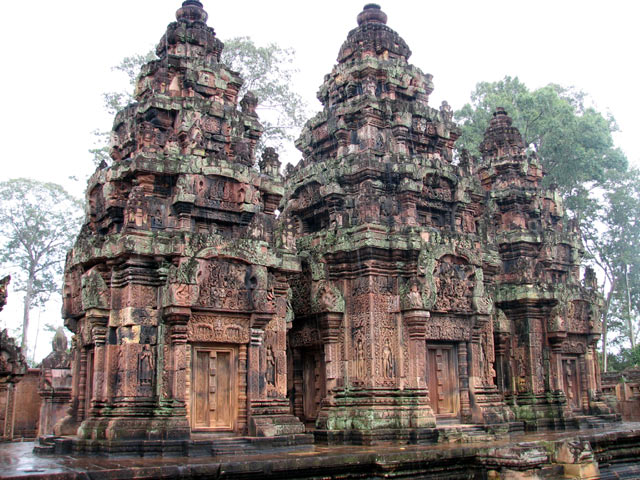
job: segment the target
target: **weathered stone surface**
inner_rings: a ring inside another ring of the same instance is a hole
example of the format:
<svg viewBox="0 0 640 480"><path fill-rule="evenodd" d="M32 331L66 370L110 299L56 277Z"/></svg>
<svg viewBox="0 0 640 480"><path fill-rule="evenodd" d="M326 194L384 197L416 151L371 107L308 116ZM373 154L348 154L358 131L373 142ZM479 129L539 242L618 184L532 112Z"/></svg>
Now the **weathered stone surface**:
<svg viewBox="0 0 640 480"><path fill-rule="evenodd" d="M617 412L621 414L623 420L636 422L640 420L640 368L631 368L620 372L608 372L602 374L602 387L603 393L608 402L614 405Z"/></svg>
<svg viewBox="0 0 640 480"><path fill-rule="evenodd" d="M282 178L277 152L266 149L256 169L255 146L263 130L255 110L259 101L251 92L238 100L242 79L219 62L223 45L206 24L207 15L198 0L186 0L157 46L158 59L144 66L136 84L136 102L117 114L112 132L112 167L99 168L88 183L86 222L66 265L64 307L65 324L74 332L71 414L56 426L56 433L77 434L79 449L121 451L132 441L136 448L156 442L178 450L193 432L226 432L266 437L296 435L308 427L321 440L332 442L431 441L438 422L486 425L495 433L525 426L532 429L564 427L589 415L612 415L602 400L594 346L600 335L598 294L592 270L579 279L582 248L577 224L567 219L559 193L542 186L543 171L536 156L529 153L506 111L498 108L480 146L482 159L454 156L454 142L460 135L447 102L431 108L432 77L407 62L412 52L402 38L386 25L387 17L376 4L367 4L339 52L337 63L317 92L324 109L306 123L296 144L304 158Z"/></svg>
<svg viewBox="0 0 640 480"><path fill-rule="evenodd" d="M136 84L136 102L117 114L112 132L112 167L98 169L88 183L86 222L66 265L64 314L67 326L73 331L73 389L70 415L56 427L57 433L78 433L86 449L104 442L188 439L193 431L264 435L284 435L302 432L305 427L286 409L286 271L299 268L296 258L277 247L275 209L284 191L277 152L267 149L257 171L254 150L263 129L255 112L258 100L251 92L238 101L242 78L219 62L223 45L206 24L207 15L199 1L185 1L156 48L159 59L144 66Z"/></svg>
<svg viewBox="0 0 640 480"><path fill-rule="evenodd" d="M40 370L36 368L29 368L25 374L15 386L15 410L13 418L13 441L31 441L37 438L38 432L39 418L41 406L41 399L38 393L38 386L40 374Z"/></svg>
<svg viewBox="0 0 640 480"><path fill-rule="evenodd" d="M578 277L582 250L577 225L566 218L559 194L542 186L542 168L535 155L527 154L522 138L504 109L497 109L480 147L482 159L460 158L454 162L453 145L459 134L446 101L436 110L427 104L433 88L432 78L408 63L411 51L397 33L386 26L387 16L375 4L368 4L358 18L358 27L350 32L338 55L338 62L317 93L324 109L308 122L296 144L304 158L288 172L282 219L295 240L303 271L292 279L294 320L288 337L292 352L290 381L295 413L329 437L353 436L384 437L433 425L435 420L451 418L464 422L499 424L521 419L530 428L563 426L572 416L610 412L600 398L595 346L600 334L598 310L600 300L590 270L583 284Z"/></svg>
<svg viewBox="0 0 640 480"><path fill-rule="evenodd" d="M542 188L542 168L536 156L526 152L521 136L504 109L497 109L481 145L482 159L476 167L483 188L488 194L487 237L498 249L502 263L493 288L493 300L500 319L495 320L500 326L497 338L499 352L496 363L498 385L517 416L531 429L567 422L575 415L612 413L601 399L599 364L596 359L596 345L601 333L599 310L601 303L592 269L586 269L584 281L578 277L583 250L577 224L566 217L561 199L555 190Z"/></svg>
<svg viewBox="0 0 640 480"><path fill-rule="evenodd" d="M15 419L17 406L16 402L17 386L24 375L28 373L28 368L20 347L17 346L14 339L8 335L6 328L0 334L0 441L11 440L14 438L14 433ZM8 281L3 285L7 285Z"/></svg>
<svg viewBox="0 0 640 480"><path fill-rule="evenodd" d="M68 350L68 343L63 329L60 327L54 336L52 343L53 350L42 362L40 368L40 376L38 388L38 393L42 399L38 429L38 436L53 435L55 424L65 416L71 398L72 386L71 363L72 357Z"/></svg>

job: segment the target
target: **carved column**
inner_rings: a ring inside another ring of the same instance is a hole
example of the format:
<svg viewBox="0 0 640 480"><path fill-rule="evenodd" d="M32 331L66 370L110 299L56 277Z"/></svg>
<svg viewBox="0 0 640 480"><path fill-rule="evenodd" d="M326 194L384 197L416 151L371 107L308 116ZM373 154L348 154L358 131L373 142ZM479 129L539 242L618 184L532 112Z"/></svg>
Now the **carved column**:
<svg viewBox="0 0 640 480"><path fill-rule="evenodd" d="M408 310L403 312L403 319L409 334L409 356L408 375L410 388L427 388L426 377L426 323L431 314L427 310Z"/></svg>
<svg viewBox="0 0 640 480"><path fill-rule="evenodd" d="M248 376L247 395L250 407L255 402L265 399L266 388L265 371L265 362L263 344L265 329L266 325L271 321L272 314L253 314L251 318L250 329L250 339L248 355Z"/></svg>
<svg viewBox="0 0 640 480"><path fill-rule="evenodd" d="M469 348L467 353L468 357L468 365L469 385L470 395L473 396L479 388L483 386L484 382L482 377L482 373L480 368L481 354L481 336L477 323L472 330L471 342L467 344Z"/></svg>
<svg viewBox="0 0 640 480"><path fill-rule="evenodd" d="M587 344L586 349L586 353L579 355L578 359L580 374L581 392L580 390L581 399L581 403L583 411L587 412L589 409L589 399L588 390L589 386L587 366L586 357L589 351L589 347Z"/></svg>
<svg viewBox="0 0 640 480"><path fill-rule="evenodd" d="M90 400L92 409L99 409L103 407L107 400L107 381L109 374L107 366L106 355L107 351L106 344L109 315L109 311L95 308L86 311L86 319L91 328L91 337L94 345L93 366L93 380L92 397ZM87 364L87 373L91 367Z"/></svg>
<svg viewBox="0 0 640 480"><path fill-rule="evenodd" d="M550 338L550 388L552 392L563 391L562 378L562 357L561 353L562 349L562 341L554 341Z"/></svg>
<svg viewBox="0 0 640 480"><path fill-rule="evenodd" d="M494 337L495 343L495 350L496 362L495 362L497 386L500 392L504 394L511 393L512 380L509 374L508 361L507 357L508 343L510 336L508 332L497 332Z"/></svg>
<svg viewBox="0 0 640 480"><path fill-rule="evenodd" d="M587 387L590 398L595 398L597 394L601 389L599 383L600 379L599 368L596 351L598 341L600 337L599 335L590 335L588 341L585 357L585 361L587 369L587 376L588 382Z"/></svg>
<svg viewBox="0 0 640 480"><path fill-rule="evenodd" d="M328 392L337 387L337 381L340 376L340 367L341 357L339 347L339 335L340 329L343 319L343 313L338 313L328 312L320 315L319 324L320 322L320 333L324 346L324 355L326 371L326 387Z"/></svg>
<svg viewBox="0 0 640 480"><path fill-rule="evenodd" d="M459 375L460 391L460 402L461 416L463 420L471 417L470 401L469 396L469 380L468 357L468 342L459 342L458 347Z"/></svg>
<svg viewBox="0 0 640 480"><path fill-rule="evenodd" d="M303 418L304 414L303 399L303 372L301 350L297 348L292 349L293 361L293 383L294 397L293 412L296 417Z"/></svg>
<svg viewBox="0 0 640 480"><path fill-rule="evenodd" d="M88 367L87 364L87 348L83 346L79 348L79 365L77 391L77 421L82 421L87 417L86 406L86 391Z"/></svg>
<svg viewBox="0 0 640 480"><path fill-rule="evenodd" d="M166 400L172 401L174 407L181 408L185 408L185 397L187 381L186 374L188 370L186 363L188 358L187 351L188 347L187 340L187 326L190 316L190 309L174 307L165 309L165 322L167 330L165 341L167 344L165 349L166 355L164 359L166 375L163 380L162 391L162 396Z"/></svg>

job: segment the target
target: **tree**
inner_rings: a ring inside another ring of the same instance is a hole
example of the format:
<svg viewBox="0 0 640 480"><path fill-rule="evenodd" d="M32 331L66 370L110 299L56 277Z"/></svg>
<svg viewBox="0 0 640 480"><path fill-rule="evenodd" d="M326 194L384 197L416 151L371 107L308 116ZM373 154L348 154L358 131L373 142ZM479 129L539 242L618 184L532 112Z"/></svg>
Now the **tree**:
<svg viewBox="0 0 640 480"><path fill-rule="evenodd" d="M124 58L119 64L111 68L112 71L118 71L124 73L128 79L129 89L124 91L114 91L103 93L104 106L108 113L113 115L135 101L134 92L138 75L139 75L141 67L147 63L157 59L154 49L143 55L138 54Z"/></svg>
<svg viewBox="0 0 640 480"><path fill-rule="evenodd" d="M134 93L137 77L142 66L151 61L157 58L154 51L152 50L143 55L137 54L129 57L125 57L119 64L111 68L112 71L119 71L126 75L128 82L128 89L120 91L103 92L103 98L105 110L111 115L114 115L131 103L135 102ZM97 166L103 163L110 163L109 144L110 132L97 129L92 132L94 136L94 147L88 150L92 156L94 164Z"/></svg>
<svg viewBox="0 0 640 480"><path fill-rule="evenodd" d="M0 263L11 272L13 285L16 290L24 292L24 302L21 346L26 350L28 343L29 314L33 307L45 304L54 292L59 292L60 279L66 254L70 248L80 226L81 216L80 202L65 191L62 186L52 183L45 183L27 179L14 179L0 183Z"/></svg>
<svg viewBox="0 0 640 480"><path fill-rule="evenodd" d="M294 75L297 71L293 66L296 51L291 48L283 48L274 43L262 47L255 45L249 37L237 37L226 41L222 54L222 62L233 70L239 72L244 81L240 94L240 98L248 91L252 91L259 99L258 111L264 130L258 149L260 150L267 146L281 148L285 142L293 142L307 118L306 105L301 96L292 89Z"/></svg>
<svg viewBox="0 0 640 480"><path fill-rule="evenodd" d="M609 371L622 371L629 368L640 367L640 345L632 349L624 349L616 354L609 354L608 357Z"/></svg>
<svg viewBox="0 0 640 480"><path fill-rule="evenodd" d="M640 230L640 171L632 169L622 174L614 174L603 185L600 191L601 199L594 212L589 214L590 222L585 222L582 228L585 245L592 259L605 274L606 282L603 291L605 298L605 307L603 313L603 369L607 370L609 357L607 350L608 344L616 345L623 350L635 350L639 328L637 319L640 314ZM618 337L610 341L609 333L617 333Z"/></svg>
<svg viewBox="0 0 640 480"><path fill-rule="evenodd" d="M306 105L301 96L292 89L294 75L297 71L293 66L295 55L294 49L281 47L273 42L265 47L258 46L248 37L237 37L226 41L222 54L221 62L233 70L239 72L244 81L239 94L240 99L247 91L251 91L257 96L259 103L257 108L264 131L257 148L259 153L268 145L280 150L286 141L291 143L307 118ZM123 59L121 63L111 69L126 74L130 87L128 91L111 91L103 94L105 109L112 115L134 101L133 91L141 66L157 58L152 50L144 55L134 55ZM96 130L95 147L89 150L95 164L99 165L102 161L109 163L108 132Z"/></svg>

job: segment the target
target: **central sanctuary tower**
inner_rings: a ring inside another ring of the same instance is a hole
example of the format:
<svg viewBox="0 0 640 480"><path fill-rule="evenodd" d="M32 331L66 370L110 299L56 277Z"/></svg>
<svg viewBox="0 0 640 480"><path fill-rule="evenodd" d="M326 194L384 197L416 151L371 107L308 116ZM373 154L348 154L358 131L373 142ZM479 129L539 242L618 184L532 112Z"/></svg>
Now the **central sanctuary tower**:
<svg viewBox="0 0 640 480"><path fill-rule="evenodd" d="M445 101L437 110L428 105L433 88L432 77L407 62L412 52L402 38L386 25L387 17L376 4L368 4L358 16L358 27L351 31L340 50L337 63L317 93L324 109L307 123L297 143L304 157L287 177L288 194L283 214L287 227L297 233L298 253L303 263L302 273L292 282L295 318L289 336L295 414L306 421L315 421L317 429L330 440L351 436L365 441L392 438L419 438L440 419L502 423L514 417L504 404L494 382L493 304L484 287L500 268L499 252L484 240L478 222L485 213L484 192L472 178L469 162L453 165L453 148L460 131L452 121L452 110Z"/></svg>

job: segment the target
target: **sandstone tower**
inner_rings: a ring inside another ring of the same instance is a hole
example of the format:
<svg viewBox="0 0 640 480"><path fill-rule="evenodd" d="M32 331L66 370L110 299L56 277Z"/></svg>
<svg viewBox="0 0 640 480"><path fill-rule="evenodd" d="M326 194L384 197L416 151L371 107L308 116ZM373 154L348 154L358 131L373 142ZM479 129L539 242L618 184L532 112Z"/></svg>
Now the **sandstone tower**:
<svg viewBox="0 0 640 480"><path fill-rule="evenodd" d="M206 24L207 14L198 0L186 0L157 46L158 59L144 66L136 86L136 102L117 114L112 133L113 166L97 170L89 182L86 222L66 265L64 314L67 325L74 333L74 377L72 409L58 433L77 433L88 449L130 440L180 441L189 438L191 432L231 432L255 435L296 434L304 428L289 412L286 396L286 354L287 272L299 268L294 257L274 248L275 210L284 192L277 153L267 148L256 170L254 151L262 129L255 110L258 100L249 92L241 99L237 98L243 80L219 62L223 44Z"/></svg>

